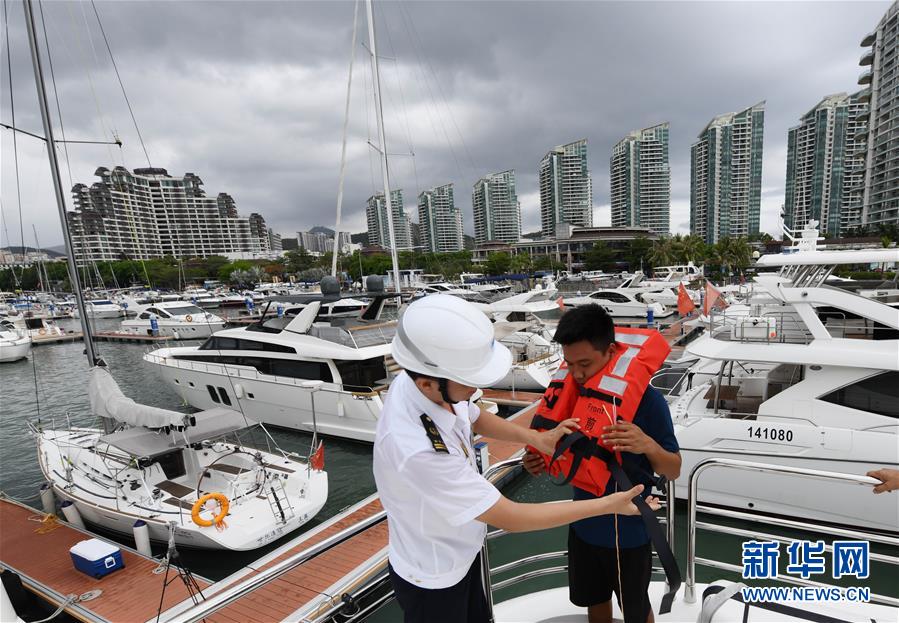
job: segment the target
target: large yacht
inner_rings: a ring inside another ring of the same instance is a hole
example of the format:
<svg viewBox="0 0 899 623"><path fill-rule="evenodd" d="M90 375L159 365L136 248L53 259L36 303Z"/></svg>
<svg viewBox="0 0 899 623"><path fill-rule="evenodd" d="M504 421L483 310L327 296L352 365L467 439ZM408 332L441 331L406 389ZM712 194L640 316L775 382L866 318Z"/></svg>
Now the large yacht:
<svg viewBox="0 0 899 623"><path fill-rule="evenodd" d="M390 346L396 323L371 321L363 314L359 322L342 326L314 324L323 302L311 301L297 316L265 319L251 326L218 331L198 347L163 348L146 354L144 360L155 365L167 383L189 404L200 409L227 407L239 410L257 421L295 430L311 431L315 421L321 434L373 442L376 422L382 406L381 392L386 390L391 374Z"/></svg>
<svg viewBox="0 0 899 623"><path fill-rule="evenodd" d="M138 308L136 317L122 321L121 325L122 331L151 335L155 331L162 336L169 336L181 339L196 339L208 337L215 332L224 328L225 322L222 318L207 311L196 305L181 301L156 303Z"/></svg>
<svg viewBox="0 0 899 623"><path fill-rule="evenodd" d="M679 370L667 369L658 375L653 384L666 388L684 463L684 475L708 456L740 458L797 467L862 474L881 467L899 467L899 310L873 300L823 284L838 264L899 263L899 249L834 251L818 250L807 230L792 252L759 258L759 267L781 267L780 274L760 274L755 278L765 295L762 303L752 303L738 315L709 318L707 333L688 345ZM782 475L748 474L741 476L712 474L704 485L710 503L890 531L899 527L899 505L884 496L872 496L866 488L836 484L838 505L813 482L799 482ZM862 320L846 320L832 310L851 312Z"/></svg>

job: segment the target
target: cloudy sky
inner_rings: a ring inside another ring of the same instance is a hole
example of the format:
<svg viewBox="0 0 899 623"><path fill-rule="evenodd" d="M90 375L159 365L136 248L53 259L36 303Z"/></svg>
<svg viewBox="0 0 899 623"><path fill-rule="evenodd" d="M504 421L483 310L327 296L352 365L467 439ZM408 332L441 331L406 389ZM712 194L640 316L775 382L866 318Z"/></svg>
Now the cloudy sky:
<svg viewBox="0 0 899 623"><path fill-rule="evenodd" d="M861 37L874 28L891 2L847 2L378 2L375 8L392 187L404 189L407 210L412 210L419 191L452 181L468 233L472 232L471 186L481 175L513 168L516 172L525 232L540 228L536 165L551 147L586 137L593 180L595 225L609 225L609 157L612 146L630 130L669 121L673 231L689 229L689 148L711 117L766 101L761 228L777 233L784 188L787 129L827 94L857 90ZM202 177L208 194L231 193L241 213L260 212L275 231L287 236L317 224L334 226L341 136L350 59L354 8L353 2L98 2L96 6L152 164L178 176L190 170ZM69 140L123 140L124 146L71 145L61 154L63 185L93 182L97 166L148 166L90 2L44 2L43 18L64 130ZM2 128L2 217L0 244L34 244L33 224L43 246L61 245L62 237L43 143L18 135L18 193L11 131ZM355 53L344 208L347 229L364 231L364 200L381 186L377 155L368 144L376 135L363 7ZM7 48L10 52L16 126L42 134L21 2L4 2L1 122L12 123ZM60 139L60 122L51 85L56 134ZM45 48L45 74L51 83Z"/></svg>

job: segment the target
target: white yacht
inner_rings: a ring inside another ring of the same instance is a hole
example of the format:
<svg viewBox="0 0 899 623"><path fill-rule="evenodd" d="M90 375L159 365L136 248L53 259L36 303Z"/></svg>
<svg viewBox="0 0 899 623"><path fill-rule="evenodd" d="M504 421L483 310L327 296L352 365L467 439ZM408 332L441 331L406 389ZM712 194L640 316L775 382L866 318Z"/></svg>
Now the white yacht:
<svg viewBox="0 0 899 623"><path fill-rule="evenodd" d="M225 322L222 318L206 311L195 305L181 301L156 303L138 308L136 317L122 321L121 325L122 331L138 333L142 335L152 335L153 331L152 322L156 322L158 335L175 337L179 339L190 339L205 338L224 328Z"/></svg>
<svg viewBox="0 0 899 623"><path fill-rule="evenodd" d="M541 325L553 331L562 314L562 310L559 304L559 295L554 285L550 284L546 287L539 285L534 289L486 304L475 303L496 322L527 322Z"/></svg>
<svg viewBox="0 0 899 623"><path fill-rule="evenodd" d="M240 551L258 548L299 528L320 510L327 499L327 474L313 461L279 451L265 429L238 412L220 408L188 414L137 404L124 396L107 370L99 365L90 370L89 391L93 414L118 424L112 433L90 428L53 429L37 423L29 423L36 441L40 468L58 498L74 505L83 521L130 537L136 518L146 522L151 540L166 543L172 530L176 545L196 548ZM244 441L252 439L275 450L264 451L243 445L237 438L238 431ZM210 510L204 499L215 493L220 505ZM213 526L209 515L225 515L224 520Z"/></svg>
<svg viewBox="0 0 899 623"><path fill-rule="evenodd" d="M497 340L508 347L512 354L512 365L507 375L492 387L499 389L533 391L543 392L563 362L559 344L552 342L551 331L538 322L503 322L494 323L494 330Z"/></svg>
<svg viewBox="0 0 899 623"><path fill-rule="evenodd" d="M108 299L95 299L84 301L86 312L89 318L99 319L116 318L125 316L125 311L123 307L116 303ZM74 317L79 319L80 315L77 306L74 311Z"/></svg>
<svg viewBox="0 0 899 623"><path fill-rule="evenodd" d="M680 372L662 371L653 384L670 388L669 401L684 463L683 474L708 456L742 458L784 465L862 474L880 467L899 467L899 309L823 284L838 264L899 261L899 248L858 251L819 251L812 244L781 255L760 257L758 266L782 267L780 274L764 274L756 277L770 301L720 323L713 314L706 334L687 345ZM782 515L809 517L828 522L893 531L899 526L899 504L857 486L837 485L835 494L826 495L815 483L799 482L787 477L750 474L740 477L711 475L704 486L710 502L730 507L749 508ZM854 313L863 321L834 321L834 312L820 313L824 308Z"/></svg>
<svg viewBox="0 0 899 623"><path fill-rule="evenodd" d="M382 406L382 394L394 372L389 354L396 323L378 321L384 297L375 297L373 304L359 320L345 319L346 326L315 325L322 301L311 301L297 316L265 319L250 326L219 331L199 347L164 348L145 354L144 360L154 365L164 379L188 404L201 409L221 407L238 408L248 416L261 422L295 430L312 431L314 419L322 434L373 442L376 422Z"/></svg>
<svg viewBox="0 0 899 623"><path fill-rule="evenodd" d="M13 362L26 358L32 347L32 338L23 330L16 327L9 320L4 320L0 322L0 363Z"/></svg>
<svg viewBox="0 0 899 623"><path fill-rule="evenodd" d="M638 299L638 294L631 291L619 289L601 289L584 296L566 297L563 302L566 307L576 307L581 305L596 304L602 306L611 317L626 317L631 318L646 317L648 310L652 310L655 318L661 318L669 316L675 313L676 309L668 308L657 302L644 302Z"/></svg>

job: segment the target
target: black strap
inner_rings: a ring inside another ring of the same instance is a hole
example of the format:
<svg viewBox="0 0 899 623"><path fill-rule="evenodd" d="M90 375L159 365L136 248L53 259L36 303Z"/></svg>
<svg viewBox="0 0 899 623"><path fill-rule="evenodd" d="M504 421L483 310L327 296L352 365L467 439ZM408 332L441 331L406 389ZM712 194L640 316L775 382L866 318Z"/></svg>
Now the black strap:
<svg viewBox="0 0 899 623"><path fill-rule="evenodd" d="M748 603L743 600L741 592L738 592L730 598L746 605L760 608L766 610L818 623L850 623L845 620L814 612L807 611L802 609L773 602L752 602ZM725 589L725 586L710 585L703 592L702 598L703 602L707 596L715 594Z"/></svg>
<svg viewBox="0 0 899 623"><path fill-rule="evenodd" d="M666 614L670 612L674 597L680 587L682 578L676 559L659 521L642 496L638 495L631 500L636 505L665 572L668 590L663 596L659 610L659 614ZM612 476L622 490L628 490L633 487L632 483L624 470L615 459L612 453L606 451L602 456ZM668 504L673 504L675 500L668 500Z"/></svg>
<svg viewBox="0 0 899 623"><path fill-rule="evenodd" d="M577 472L583 460L596 457L604 461L611 475L621 490L630 490L633 485L626 471L618 462L614 454L599 444L597 439L589 437L578 430L561 438L549 463L549 468L568 450L572 456L572 465L567 474L561 479L551 479L556 484L561 485L568 484ZM636 505L665 572L669 589L663 597L658 614L665 614L670 612L674 597L682 582L682 578L676 559L660 523L652 510L639 494L632 500ZM559 423L536 414L531 421L531 428L554 429ZM658 479L649 474L649 481L662 490L667 483L663 476ZM668 500L668 504L674 504L675 500ZM639 467L642 476L646 471Z"/></svg>
<svg viewBox="0 0 899 623"><path fill-rule="evenodd" d="M614 395L581 385L579 387L579 394L584 397L598 399L616 406L620 406L622 403L622 399Z"/></svg>

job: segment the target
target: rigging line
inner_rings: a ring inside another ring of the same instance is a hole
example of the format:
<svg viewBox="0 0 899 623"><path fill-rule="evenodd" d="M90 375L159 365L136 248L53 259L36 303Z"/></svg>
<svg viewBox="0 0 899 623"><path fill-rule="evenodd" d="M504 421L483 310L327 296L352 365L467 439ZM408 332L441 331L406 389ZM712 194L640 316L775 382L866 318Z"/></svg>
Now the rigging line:
<svg viewBox="0 0 899 623"><path fill-rule="evenodd" d="M16 190L21 240L21 250L23 260L20 277L24 279L25 264L24 260L25 256L25 248L24 227L22 209L19 165L16 134L14 131L13 138L14 166L16 182ZM8 75L12 125L16 126L11 59L9 29L8 1L4 0L4 16ZM15 275L15 263L12 268Z"/></svg>
<svg viewBox="0 0 899 623"><path fill-rule="evenodd" d="M105 137L115 136L108 126L105 116L102 112L95 88L91 70L80 37L74 37L78 51L82 58L84 67L86 72L89 86L97 113L99 122ZM67 10L72 24L72 30L76 33L83 29L78 27L72 7L72 3L66 3ZM111 149L107 148L110 164L115 162L114 154ZM89 27L87 29L88 35L88 39L91 40ZM85 19L85 25L87 25L86 18Z"/></svg>
<svg viewBox="0 0 899 623"><path fill-rule="evenodd" d="M337 200L334 239L334 245L332 253L332 276L337 276L337 264L340 253L340 237L341 215L346 166L346 151L348 128L350 115L351 93L354 60L356 55L356 45L358 26L358 16L360 0L356 0L354 4L354 14L350 61L342 138L339 178Z"/></svg>
<svg viewBox="0 0 899 623"><path fill-rule="evenodd" d="M8 226L8 220L5 216L3 209L3 205L2 198L0 198L0 222L2 222L8 246L12 246L12 241L9 235ZM15 272L14 264L9 267L13 276L15 286L18 288L20 286L20 282L19 278Z"/></svg>
<svg viewBox="0 0 899 623"><path fill-rule="evenodd" d="M66 138L57 86L53 67L52 56L50 49L49 38L47 34L46 21L43 10L43 2L38 2L41 22L45 40L45 44L47 51L48 64L50 71L51 79L60 127L60 131L63 143L63 148L68 176L70 183L70 188L74 186L71 170L70 159L66 142Z"/></svg>
<svg viewBox="0 0 899 623"><path fill-rule="evenodd" d="M406 22L406 15L401 11L408 36L413 51L417 60L417 68L420 78L428 92L430 99L425 98L426 102L432 106L434 110L434 116L438 121L444 137L453 159L458 173L464 177L461 165L441 114L438 106L436 97L430 83L424 70L423 49L420 53L416 46L416 42L413 36L411 25ZM437 130L437 125L430 116L431 112L426 104L425 108L428 113L431 124L436 137L440 134ZM408 17L409 21L411 21L411 16Z"/></svg>
<svg viewBox="0 0 899 623"><path fill-rule="evenodd" d="M127 94L119 72L107 37L104 29L97 9L94 0L91 0L91 5L96 16L99 27L113 66L114 70L125 100L140 143L149 167L152 168L152 164L144 142L135 117L134 112Z"/></svg>
<svg viewBox="0 0 899 623"><path fill-rule="evenodd" d="M403 115L405 122L409 150L412 161L413 175L415 183L415 193L421 192L421 188L418 177L415 156L415 152L412 139L412 135L408 112L402 87L402 83L397 52L393 45L389 27L389 22L383 14L383 10L379 3L378 7L382 14L382 19L385 25L385 31L387 35L388 45L391 51L394 61L395 74L397 86L400 96L400 102Z"/></svg>
<svg viewBox="0 0 899 623"><path fill-rule="evenodd" d="M449 115L450 121L453 125L465 151L473 170L478 170L473 159L471 152L457 123L444 93L436 72L427 57L425 56L425 61L430 72L437 87L438 92ZM407 8L400 4L401 9L405 10L409 16L409 22L415 38L422 50L424 50L423 44Z"/></svg>

